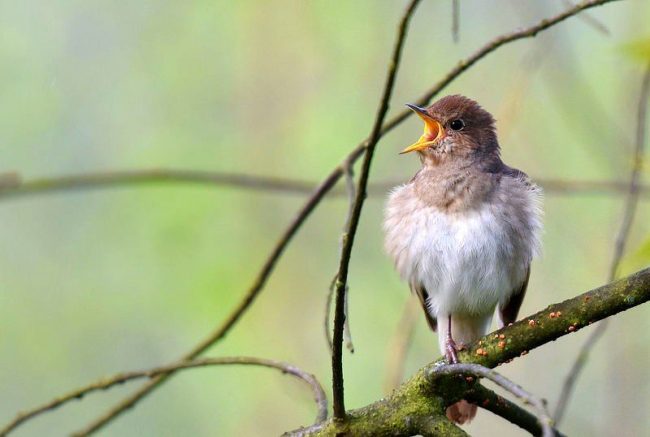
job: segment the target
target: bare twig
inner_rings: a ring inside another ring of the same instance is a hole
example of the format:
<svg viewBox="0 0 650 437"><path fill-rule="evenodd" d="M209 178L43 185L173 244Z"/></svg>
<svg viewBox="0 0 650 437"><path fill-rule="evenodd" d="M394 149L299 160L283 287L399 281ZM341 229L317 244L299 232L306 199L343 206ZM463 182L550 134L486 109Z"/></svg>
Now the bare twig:
<svg viewBox="0 0 650 437"><path fill-rule="evenodd" d="M543 430L538 417L532 414L523 408L480 384L475 384L468 392L465 397L467 401L475 404L501 417L527 431L534 436L542 436ZM554 429L555 437L565 437L556 429Z"/></svg>
<svg viewBox="0 0 650 437"><path fill-rule="evenodd" d="M354 179L353 162L346 161L342 164L345 177L346 187L346 191L348 199L348 210L344 224L343 230L348 229L354 210L354 204L356 196L356 189ZM338 276L335 274L328 288L326 299L324 323L324 330L329 352L332 354L333 346L330 327L331 307L334 294L336 281ZM347 346L351 353L355 352L352 341L350 332L348 314L347 309L348 305L346 300L345 306L346 316L344 325L347 336ZM339 243L341 251L344 243L343 237ZM334 194L334 191L329 194Z"/></svg>
<svg viewBox="0 0 650 437"><path fill-rule="evenodd" d="M349 227L354 211L354 204L356 197L356 190L354 176L353 164L349 162L345 164L345 175L346 189L348 196L349 207L344 226L344 230ZM347 349L352 353L354 353L354 347L352 339L348 307L348 294L346 289L344 332L344 335ZM330 300L333 296L333 286L328 293L330 296ZM344 242L341 240L341 249L342 249ZM333 284L337 283L335 280Z"/></svg>
<svg viewBox="0 0 650 437"><path fill-rule="evenodd" d="M181 362L140 371L134 371L117 374L111 377L104 378L61 396L33 409L20 413L8 424L0 430L0 436L4 436L26 422L48 411L52 411L73 400L79 400L91 392L106 390L112 387L135 379L146 378L153 378L174 371L218 365L250 365L274 368L303 380L309 385L313 393L318 409L316 424L327 419L327 398L321 385L313 375L302 370L291 364L274 360L251 357L220 357L218 358L207 358Z"/></svg>
<svg viewBox="0 0 650 437"><path fill-rule="evenodd" d="M350 224L354 210L354 204L356 197L356 189L355 185L354 176L353 163L347 161L344 165L344 170L346 186L346 191L348 195L348 199L349 203L348 210L346 218L344 225L345 230ZM343 244L341 241L341 245Z"/></svg>
<svg viewBox="0 0 650 437"><path fill-rule="evenodd" d="M326 296L325 314L324 323L324 331L326 340L330 354L332 354L333 347L332 340L330 323L331 311L331 307L334 294L334 286L337 278L334 276L328 288L328 292Z"/></svg>
<svg viewBox="0 0 650 437"><path fill-rule="evenodd" d="M354 212L354 208L356 197L356 190L354 178L353 164L350 162L345 162L345 174L346 190L348 194L349 204L348 211L344 225L343 231L349 228ZM348 293L346 288L344 309L345 313L344 326L344 335L347 349L352 353L354 353L354 347L351 334L348 307ZM333 296L333 287L330 287L330 291L328 293L330 300ZM343 250L344 242L342 237L341 243L341 250ZM332 285L336 285L336 280L335 278ZM329 321L327 323L329 327ZM331 304L331 301L328 306Z"/></svg>
<svg viewBox="0 0 650 437"><path fill-rule="evenodd" d="M402 49L404 44L409 22L420 0L411 0L400 22L384 88L378 110L366 149L359 178L352 214L342 237L343 243L335 288L335 302L332 361L333 409L334 418L345 419L345 414L342 357L342 347L345 321L346 317L346 293L348 285L348 272L352 249L363 205L365 200L370 168L376 146L381 137L382 126L389 108L389 104L401 58Z"/></svg>
<svg viewBox="0 0 650 437"><path fill-rule="evenodd" d="M648 63L642 80L637 113L637 120L636 141L634 153L634 159L628 187L628 193L624 207L622 222L615 241L614 252L610 266L608 278L610 282L615 279L620 265L636 211L639 199L640 181L646 137L647 113L648 101L650 97L650 63ZM595 343L600 339L607 329L607 321L602 321L590 335L582 346L572 367L565 379L555 412L554 419L559 424L563 417L578 377L587 361L590 352Z"/></svg>
<svg viewBox="0 0 650 437"><path fill-rule="evenodd" d="M355 349L354 348L350 326L349 317L349 309L348 304L349 298L348 287L345 292L345 296L344 309L345 315L343 329L343 335L345 342L346 347L350 353L354 353Z"/></svg>
<svg viewBox="0 0 650 437"><path fill-rule="evenodd" d="M56 177L32 179L23 181L17 173L0 173L0 201L28 196L61 192L128 187L149 186L159 184L174 184L196 186L232 188L280 194L292 194L303 195L312 194L317 183L313 181L276 177L223 172L163 168L159 169L124 170L77 174ZM617 195L628 192L630 182L618 181L573 181L557 179L534 178L537 183L543 187L545 194L566 195ZM368 184L368 193L370 197L384 196L387 191L397 185L401 184L403 180L388 180ZM346 190L333 189L327 195L339 197L351 195L346 183ZM646 185L638 185L639 194L646 198L650 197L650 187Z"/></svg>
<svg viewBox="0 0 650 437"><path fill-rule="evenodd" d="M304 194L312 192L315 183L281 178L221 172L177 169L143 169L141 170L124 170L81 174L22 181L18 175L14 173L0 174L0 199L58 192L141 185L166 183L232 187L255 190Z"/></svg>
<svg viewBox="0 0 650 437"><path fill-rule="evenodd" d="M339 164L315 190L293 220L269 256L252 286L245 294L242 301L224 323L209 335L186 355L185 359L191 359L199 355L221 339L226 334L253 302L265 284L274 267L287 245L307 218L324 197L333 187L343 174L343 167ZM458 77L477 62L502 46L520 39L533 37L538 33L547 29L584 10L618 0L593 0L583 2L549 19L545 19L534 25L496 38L453 68L447 75L415 102L421 106L427 103ZM81 433L82 435L97 431L128 409L161 384L170 374L158 377L143 386L132 395L116 405L105 414L88 425ZM411 111L404 110L386 122L380 132L382 136L411 116ZM354 162L362 155L368 144L368 140L364 140L343 160Z"/></svg>
<svg viewBox="0 0 650 437"><path fill-rule="evenodd" d="M476 377L482 377L490 380L510 393L522 400L524 404L533 406L540 424L543 430L542 437L552 437L556 434L553 429L553 422L546 408L545 401L535 396L518 385L493 370L477 364L469 363L459 363L457 364L442 365L436 369L436 373L447 375L472 375Z"/></svg>

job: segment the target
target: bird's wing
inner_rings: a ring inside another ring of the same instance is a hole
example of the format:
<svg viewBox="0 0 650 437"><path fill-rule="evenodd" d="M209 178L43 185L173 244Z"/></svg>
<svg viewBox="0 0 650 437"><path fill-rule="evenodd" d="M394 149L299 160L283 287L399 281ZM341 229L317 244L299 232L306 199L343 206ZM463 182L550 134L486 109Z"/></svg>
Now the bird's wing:
<svg viewBox="0 0 650 437"><path fill-rule="evenodd" d="M514 323L516 321L519 310L523 301L529 280L530 272L530 266L528 264L525 277L521 285L514 290L509 299L505 304L499 306L499 312L500 318L504 326L506 326L510 323Z"/></svg>
<svg viewBox="0 0 650 437"><path fill-rule="evenodd" d="M433 317L431 315L428 310L427 302L429 295L427 291L421 283L410 282L411 291L417 295L424 311L427 322L430 328L435 332L437 329L437 320Z"/></svg>

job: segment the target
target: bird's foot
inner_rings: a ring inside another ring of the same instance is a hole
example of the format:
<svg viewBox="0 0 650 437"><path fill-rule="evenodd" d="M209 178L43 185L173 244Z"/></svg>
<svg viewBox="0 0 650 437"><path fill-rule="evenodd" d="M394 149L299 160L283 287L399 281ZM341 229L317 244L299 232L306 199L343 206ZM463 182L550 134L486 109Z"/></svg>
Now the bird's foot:
<svg viewBox="0 0 650 437"><path fill-rule="evenodd" d="M459 361L457 355L457 351L461 350L456 344L454 340L450 337L448 337L445 345L446 351L445 356L449 364L457 364Z"/></svg>

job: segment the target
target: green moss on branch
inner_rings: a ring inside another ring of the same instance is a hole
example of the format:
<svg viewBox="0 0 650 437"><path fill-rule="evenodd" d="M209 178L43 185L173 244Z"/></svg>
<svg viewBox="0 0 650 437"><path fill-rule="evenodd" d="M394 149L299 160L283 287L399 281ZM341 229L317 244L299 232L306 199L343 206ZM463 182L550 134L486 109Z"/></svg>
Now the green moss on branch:
<svg viewBox="0 0 650 437"><path fill-rule="evenodd" d="M647 302L650 298L650 268L560 303L551 305L544 310L523 319L507 327L487 335L459 353L459 359L466 363L474 363L493 368L514 358L525 355L528 351L610 316ZM475 386L462 378L437 374L434 369L445 361L441 358L419 370L412 378L395 390L391 396L359 409L348 412L346 421L340 422L330 420L315 426L294 431L289 435L316 435L323 436L360 435L381 435L404 436L418 434L425 436L443 435L448 436L466 435L462 430L447 420L444 413L447 406L465 397Z"/></svg>

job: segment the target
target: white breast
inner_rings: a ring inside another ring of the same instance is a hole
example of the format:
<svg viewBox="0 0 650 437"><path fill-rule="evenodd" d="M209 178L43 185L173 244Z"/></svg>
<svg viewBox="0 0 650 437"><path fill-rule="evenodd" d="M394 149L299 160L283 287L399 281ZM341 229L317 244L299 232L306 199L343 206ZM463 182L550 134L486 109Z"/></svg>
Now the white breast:
<svg viewBox="0 0 650 437"><path fill-rule="evenodd" d="M538 234L541 227L538 214L538 192L522 195L530 197L523 202L506 203L505 207L498 208L486 203L477 210L450 214L425 204L414 194L411 184L397 187L390 195L385 212L385 248L394 260L396 267L402 278L410 283L422 284L430 295L429 312L435 317L440 314L453 314L461 316L491 315L497 303L506 301L514 289L520 286L525 277L527 267L538 245ZM515 212L512 208L528 208L530 213L530 229L521 229L522 220L513 218Z"/></svg>

